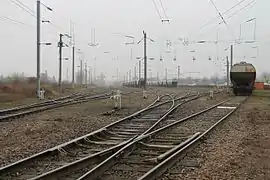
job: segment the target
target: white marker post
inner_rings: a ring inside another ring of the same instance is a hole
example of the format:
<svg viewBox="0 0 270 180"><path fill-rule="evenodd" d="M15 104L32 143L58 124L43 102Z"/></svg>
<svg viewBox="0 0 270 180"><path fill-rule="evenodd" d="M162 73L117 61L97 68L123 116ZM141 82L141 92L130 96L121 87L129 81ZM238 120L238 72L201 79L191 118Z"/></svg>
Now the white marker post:
<svg viewBox="0 0 270 180"><path fill-rule="evenodd" d="M210 99L213 99L213 94L214 96L213 90L211 90L209 96L210 94Z"/></svg>
<svg viewBox="0 0 270 180"><path fill-rule="evenodd" d="M109 99L113 99L113 105L114 107L112 108L120 110L122 105L121 95L121 91L119 90L117 90L116 95L113 96Z"/></svg>
<svg viewBox="0 0 270 180"><path fill-rule="evenodd" d="M145 90L143 90L143 98L146 99L147 99L147 91Z"/></svg>

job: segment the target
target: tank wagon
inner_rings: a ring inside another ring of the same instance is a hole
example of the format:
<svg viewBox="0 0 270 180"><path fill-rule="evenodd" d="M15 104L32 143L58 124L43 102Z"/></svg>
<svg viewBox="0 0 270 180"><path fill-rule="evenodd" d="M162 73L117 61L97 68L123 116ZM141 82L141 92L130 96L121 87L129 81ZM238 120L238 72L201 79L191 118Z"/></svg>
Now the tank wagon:
<svg viewBox="0 0 270 180"><path fill-rule="evenodd" d="M246 62L239 62L241 63L234 64L231 69L230 72L230 77L234 94L237 95L248 95L252 94L256 77L256 71L255 67L251 64Z"/></svg>

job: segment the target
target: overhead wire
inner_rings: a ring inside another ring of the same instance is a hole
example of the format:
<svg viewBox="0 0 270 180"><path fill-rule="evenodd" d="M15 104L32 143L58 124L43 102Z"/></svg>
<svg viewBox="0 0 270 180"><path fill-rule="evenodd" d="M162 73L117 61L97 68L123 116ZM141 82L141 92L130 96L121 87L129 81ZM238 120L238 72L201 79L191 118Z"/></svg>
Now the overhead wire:
<svg viewBox="0 0 270 180"><path fill-rule="evenodd" d="M22 2L19 0L12 0L15 1L25 8L29 11L35 15L36 14L35 11L30 8Z"/></svg>
<svg viewBox="0 0 270 180"><path fill-rule="evenodd" d="M19 0L10 0L10 1L21 9L29 14L34 17L37 18L36 12L33 10L28 6L26 4ZM64 28L61 27L57 25L57 24L50 20L50 21L45 20L47 19L42 18L42 21L45 21L54 27L62 31L64 30L65 32Z"/></svg>
<svg viewBox="0 0 270 180"><path fill-rule="evenodd" d="M230 19L244 10L249 7L251 7L255 4L252 4L257 0L252 0L252 1L248 3L238 10L234 12L234 13L227 17L227 20ZM213 27L213 28L217 26L218 26L223 23L223 21L219 21L221 22L217 22L219 23ZM231 8L230 8L231 10L233 9Z"/></svg>
<svg viewBox="0 0 270 180"><path fill-rule="evenodd" d="M252 4L256 1L254 0L250 2L245 5L244 7L240 8L240 9L229 16L226 18L229 19L231 18L242 11L248 7L250 7L250 6L255 4ZM221 17L222 21L221 21L217 24L219 25L223 23L228 27L226 28L229 28L226 21L224 20L223 16ZM234 40L229 44L236 45L237 43L236 38L234 38ZM215 7L217 11L218 11L218 10L215 5L216 4L212 3ZM209 1L213 2L212 0ZM240 44L242 43L240 42L239 42ZM219 15L220 17L220 14Z"/></svg>
<svg viewBox="0 0 270 180"><path fill-rule="evenodd" d="M226 18L229 19L236 15L248 7L255 4L251 4L255 2L255 0L252 0L252 1L248 3L243 7ZM234 5L233 6L222 13L221 14L223 16L227 14L237 7L241 5L248 0L242 0L240 1ZM220 18L220 14L218 16L205 23L199 28L197 29L199 30L203 29L205 26L211 23L217 19L218 18ZM234 44L236 43L236 42L232 40L229 41ZM222 22L221 20L217 26L222 23L223 23L223 19ZM192 43L191 41L191 44L197 43L195 42L197 41L193 41ZM189 42L186 42L186 43L190 44L188 39L187 41ZM223 40L219 40L220 43ZM207 42L205 43L209 42L211 41L205 41ZM213 41L211 42L215 43L215 41ZM185 42L186 40L183 42L184 44ZM184 46L183 48L185 48Z"/></svg>
<svg viewBox="0 0 270 180"><path fill-rule="evenodd" d="M31 25L21 21L17 20L14 19L6 16L0 16L0 19L12 22L13 23L18 25L22 25L33 28L34 26Z"/></svg>
<svg viewBox="0 0 270 180"><path fill-rule="evenodd" d="M253 0L247 4L246 5L238 10L238 11L235 12L234 13L227 17L227 19L229 19L236 15L236 14L240 13L242 11L248 7L254 5L255 3L254 3L256 0ZM254 4L253 4L254 3ZM222 22L221 23L222 23Z"/></svg>
<svg viewBox="0 0 270 180"><path fill-rule="evenodd" d="M221 12L222 16L223 16L227 14L234 9L239 6L246 1L249 1L247 0L242 0L240 1L228 9L222 13ZM219 15L215 17L206 22L198 28L197 27L197 31L196 32L201 30L208 25L214 22L216 22L220 16ZM190 33L188 36L191 35ZM194 33L193 31L192 34Z"/></svg>
<svg viewBox="0 0 270 180"><path fill-rule="evenodd" d="M10 0L10 1L21 9L26 12L30 15L36 18L37 17L34 11L26 5L20 1L18 0Z"/></svg>
<svg viewBox="0 0 270 180"><path fill-rule="evenodd" d="M242 0L240 1L233 6L222 13L221 13L223 16L230 12L232 10L236 7L240 5L244 2L248 0ZM198 29L200 29L204 27L216 19L219 18L219 15L217 16L204 24Z"/></svg>
<svg viewBox="0 0 270 180"><path fill-rule="evenodd" d="M227 23L224 18L222 14L221 14L219 10L213 1L214 0L210 0L210 1L216 10L220 17L224 23L225 24L227 25Z"/></svg>
<svg viewBox="0 0 270 180"><path fill-rule="evenodd" d="M167 20L168 18L168 17L162 2L162 0L159 0L162 8L163 10L164 15Z"/></svg>
<svg viewBox="0 0 270 180"><path fill-rule="evenodd" d="M154 4L156 10L158 14L161 21L162 21L162 17L159 11L156 3L155 0L152 0Z"/></svg>
<svg viewBox="0 0 270 180"><path fill-rule="evenodd" d="M248 7L250 7L250 6L255 4L252 4L256 1L254 0L252 0L252 1L248 3L237 11L234 12L234 13L227 17L227 19L229 19L236 15ZM236 41L235 40L231 40L230 42L235 45L236 43ZM218 24L217 26L223 23L224 23L222 19ZM235 6L239 5L240 2L235 5L232 7L237 7ZM210 42L211 44L211 41L207 41L206 40L206 44L208 42L208 43ZM235 8L233 8L228 9L231 10ZM196 41L192 42L195 43L196 43ZM244 1L240 1L243 2L247 0L245 0ZM218 41L221 42L221 40ZM215 42L214 40L213 43ZM227 10L226 12L228 12Z"/></svg>
<svg viewBox="0 0 270 180"><path fill-rule="evenodd" d="M36 12L24 3L22 1L18 0L10 0L11 2L22 10L30 15L36 19L37 17ZM35 27L24 22L17 20L4 16L3 15L1 19L10 21L11 22L18 25L24 25L32 28L36 28ZM45 21L51 25L59 29L64 29L54 23L50 21L46 21L43 17L42 20L43 21ZM52 37L56 35L51 32L46 32L46 34L51 36Z"/></svg>
<svg viewBox="0 0 270 180"><path fill-rule="evenodd" d="M233 32L228 25L223 16L220 12L219 10L213 1L214 0L210 0L210 1L216 10L223 22L226 26L228 30L231 34L234 39L236 39L236 38Z"/></svg>

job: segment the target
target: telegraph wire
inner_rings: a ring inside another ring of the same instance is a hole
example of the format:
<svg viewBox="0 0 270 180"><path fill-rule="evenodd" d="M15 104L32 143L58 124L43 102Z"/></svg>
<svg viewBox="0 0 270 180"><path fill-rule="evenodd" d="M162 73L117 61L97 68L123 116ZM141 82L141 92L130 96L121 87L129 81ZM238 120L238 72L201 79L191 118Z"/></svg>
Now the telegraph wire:
<svg viewBox="0 0 270 180"><path fill-rule="evenodd" d="M222 13L221 14L222 16L226 15L230 12L237 7L241 5L248 0L242 0L238 2L228 9ZM208 21L198 28L197 27L197 31L199 31L209 24L212 23L217 20L217 18L221 17L219 15L215 17ZM185 40L186 38L183 39L184 47L186 43L189 44L188 41L190 40ZM239 13L240 12L235 12L234 15L229 16L228 20L229 19L235 15ZM192 32L187 34L187 36L189 36L195 33L194 31ZM250 3L251 5L251 2L243 8L240 9L244 9L249 6ZM256 0L251 1L253 2ZM223 22L222 20L221 24ZM180 41L182 39L181 37Z"/></svg>
<svg viewBox="0 0 270 180"><path fill-rule="evenodd" d="M236 39L236 38L233 32L229 27L223 16L220 12L219 10L213 1L214 0L210 0L210 1L216 10L223 22L226 26L228 30L231 34L234 39Z"/></svg>
<svg viewBox="0 0 270 180"><path fill-rule="evenodd" d="M19 0L10 0L10 1L21 9L29 14L34 17L37 18L36 12L33 10L28 6ZM44 21L45 21L56 28L62 31L64 30L65 31L64 29L59 26L55 23L50 20L51 21L48 21L44 19L41 20Z"/></svg>
<svg viewBox="0 0 270 180"><path fill-rule="evenodd" d="M238 14L242 11L248 8L249 7L253 6L256 3L253 3L257 1L253 0L249 2L243 6L243 7L236 11L234 13L227 17L227 19L229 19ZM236 7L240 5L244 2L248 0L243 0L239 2L227 10L222 13L222 15L224 15L228 13L232 10L236 8ZM214 20L220 17L221 16L217 16L206 23L197 30L199 30L203 28ZM225 41L227 40L223 41L224 42L231 43L235 45L236 44L238 43L234 40ZM188 44L193 44L197 42L195 41L191 42L187 41ZM218 25L216 26L218 26L224 22L222 21L220 21ZM257 41L255 42L262 43L268 43L266 42L261 42ZM222 40L219 40L219 42L222 42ZM210 41L205 42L207 43L211 42ZM184 44L185 42L187 40L184 40ZM215 43L215 41L212 42L213 43Z"/></svg>
<svg viewBox="0 0 270 180"><path fill-rule="evenodd" d="M19 1L19 2L15 0L10 0L10 1L21 9L26 12L30 15L36 18L37 17L34 11L32 10L26 5Z"/></svg>
<svg viewBox="0 0 270 180"><path fill-rule="evenodd" d="M15 1L25 8L29 11L35 15L36 14L35 11L30 8L22 2L19 0L12 0Z"/></svg>
<svg viewBox="0 0 270 180"><path fill-rule="evenodd" d="M257 1L255 0L253 0L251 1L238 10L234 12L234 13L227 17L227 19L230 19L241 12L247 8L252 6L254 5L253 3ZM233 8L231 8L228 10L221 14L225 15L224 14L224 13L228 13L230 9L230 12ZM223 21L219 21L221 22L217 22L219 23L215 26L214 27L218 26L223 23ZM202 25L200 28L201 29L206 25L205 23L203 27ZM209 23L210 22L209 20L207 24ZM235 6L237 5L233 6L233 7L237 7ZM243 0L245 1L247 0ZM215 17L214 19L216 19Z"/></svg>
<svg viewBox="0 0 270 180"><path fill-rule="evenodd" d="M0 16L0 19L12 22L13 23L18 25L22 25L33 28L35 26L29 25L31 24L24 23L24 22L13 19L6 16Z"/></svg>
<svg viewBox="0 0 270 180"><path fill-rule="evenodd" d="M23 27L27 27L30 28L34 30L35 28L35 26L28 24L22 21L17 20L6 16L0 16L0 20L8 21L13 24L19 26L23 28ZM51 32L43 32L47 34L43 34L46 35L48 35L52 38L54 38L54 40L58 41L56 38L55 34Z"/></svg>
<svg viewBox="0 0 270 180"><path fill-rule="evenodd" d="M227 19L229 19L236 15L247 8L247 7L251 6L255 4L254 2L256 1L254 0L253 0L240 9L232 14L233 15L228 16ZM254 4L252 4L253 2ZM222 23L222 22L221 21L221 23Z"/></svg>
<svg viewBox="0 0 270 180"><path fill-rule="evenodd" d="M156 3L155 0L152 0L154 4L156 10L158 14L161 21L162 21L162 17L159 11Z"/></svg>
<svg viewBox="0 0 270 180"><path fill-rule="evenodd" d="M213 1L214 0L210 0L210 1L216 10L220 17L224 23L225 24L227 25L227 23L224 18L223 15L222 15Z"/></svg>
<svg viewBox="0 0 270 180"><path fill-rule="evenodd" d="M254 5L256 4L253 2L256 2L256 0L253 0L251 1L244 6L238 10L234 12L234 13L227 17L227 19L230 19L236 15L240 13L244 10L248 8L249 6L250 8ZM217 26L218 26L224 22L222 21L220 21Z"/></svg>
<svg viewBox="0 0 270 180"><path fill-rule="evenodd" d="M159 0L164 13L165 18L168 19L168 17L166 13L165 9L163 5L162 0Z"/></svg>
<svg viewBox="0 0 270 180"><path fill-rule="evenodd" d="M242 0L240 1L227 10L222 13L223 16L230 12L232 10L246 1L248 0ZM202 25L198 28L198 32L199 31L209 24L214 23L212 22L216 21L217 18L219 18L219 15L217 16L214 18L213 18Z"/></svg>

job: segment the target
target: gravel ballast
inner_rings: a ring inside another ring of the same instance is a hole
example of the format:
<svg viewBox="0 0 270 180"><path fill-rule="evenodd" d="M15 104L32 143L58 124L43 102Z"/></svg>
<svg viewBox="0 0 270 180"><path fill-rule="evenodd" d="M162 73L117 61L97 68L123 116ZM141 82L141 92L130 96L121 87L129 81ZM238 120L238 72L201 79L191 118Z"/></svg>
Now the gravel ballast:
<svg viewBox="0 0 270 180"><path fill-rule="evenodd" d="M182 94L188 90L164 88L149 88L147 93L148 97L147 99L143 99L142 90L133 88L127 88L123 87L119 89L124 93L122 100L122 110L104 115L104 112L111 112L113 108L112 101L110 100L95 100L84 103L55 109L12 120L7 122L1 122L0 141L0 167L1 167L52 147L94 131L119 119L135 112L145 107L153 102L156 98L158 94L165 94L169 93ZM109 91L107 87L106 89L99 88L98 90L92 89L89 91L96 93Z"/></svg>
<svg viewBox="0 0 270 180"><path fill-rule="evenodd" d="M182 179L252 179L270 179L270 150L270 144L269 137L270 123L269 119L270 115L269 108L269 99L253 97L250 97L246 103L230 117L221 124L202 141L199 145L190 152L187 155L164 174L160 179L173 179L177 180Z"/></svg>

